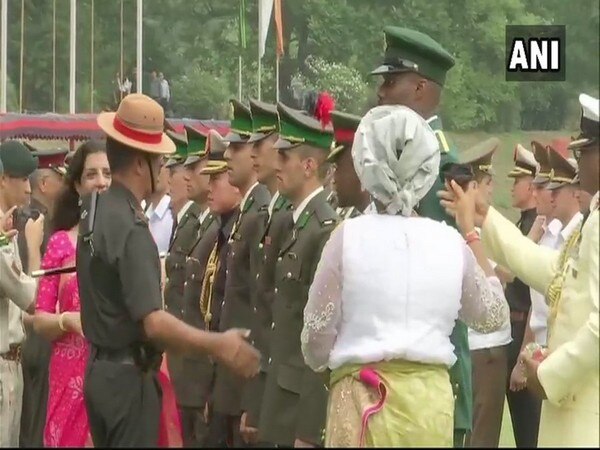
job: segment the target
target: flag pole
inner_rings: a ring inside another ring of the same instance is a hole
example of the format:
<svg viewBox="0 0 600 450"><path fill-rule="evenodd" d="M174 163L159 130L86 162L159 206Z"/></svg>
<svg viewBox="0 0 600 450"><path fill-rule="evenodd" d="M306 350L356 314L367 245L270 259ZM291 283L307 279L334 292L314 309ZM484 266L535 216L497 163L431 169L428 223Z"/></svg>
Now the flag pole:
<svg viewBox="0 0 600 450"><path fill-rule="evenodd" d="M76 94L76 0L71 0L70 3L70 66L69 89L69 114L75 114L76 106L75 100Z"/></svg>
<svg viewBox="0 0 600 450"><path fill-rule="evenodd" d="M143 44L143 0L137 0L137 38L136 61L136 89L137 93L142 93L142 66Z"/></svg>
<svg viewBox="0 0 600 450"><path fill-rule="evenodd" d="M258 81L257 96L259 101L261 101L261 68L262 64L260 54L260 50L259 48L258 67Z"/></svg>
<svg viewBox="0 0 600 450"><path fill-rule="evenodd" d="M7 93L7 0L1 0L0 35L0 108L0 113L6 113Z"/></svg>
<svg viewBox="0 0 600 450"><path fill-rule="evenodd" d="M277 55L276 60L276 101L279 102L280 98L279 79L279 69L280 57L281 56Z"/></svg>
<svg viewBox="0 0 600 450"><path fill-rule="evenodd" d="M238 57L238 99L241 103L242 99L242 58L241 53Z"/></svg>

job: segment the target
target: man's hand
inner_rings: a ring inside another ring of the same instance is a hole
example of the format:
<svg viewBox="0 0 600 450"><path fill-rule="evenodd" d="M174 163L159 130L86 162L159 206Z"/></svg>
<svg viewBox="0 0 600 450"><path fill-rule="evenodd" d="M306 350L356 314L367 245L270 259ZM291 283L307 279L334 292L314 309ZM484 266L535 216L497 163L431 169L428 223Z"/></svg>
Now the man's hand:
<svg viewBox="0 0 600 450"><path fill-rule="evenodd" d="M246 421L247 423L247 414L248 413L244 412L241 417L240 422L240 433L243 439L246 444L253 444L257 443L258 439L258 429L253 427L247 426Z"/></svg>
<svg viewBox="0 0 600 450"><path fill-rule="evenodd" d="M41 248L43 240L44 233L44 217L41 213L38 218L34 221L33 219L29 218L26 223L25 228L25 234L26 240L28 244L32 248Z"/></svg>
<svg viewBox="0 0 600 450"><path fill-rule="evenodd" d="M295 439L294 447L297 448L315 448L315 445L308 443L299 439Z"/></svg>
<svg viewBox="0 0 600 450"><path fill-rule="evenodd" d="M0 236L4 236L7 239L11 239L17 234L17 230L14 228L13 219L12 221L13 214L17 206L14 206L5 213L0 217Z"/></svg>
<svg viewBox="0 0 600 450"><path fill-rule="evenodd" d="M532 240L533 242L538 243L544 233L544 226L546 223L546 217L542 215L538 215L535 220L528 234L528 238Z"/></svg>
<svg viewBox="0 0 600 450"><path fill-rule="evenodd" d="M220 334L213 356L229 367L235 373L245 378L250 378L258 374L260 366L260 353L246 341L250 334L250 330L234 329L230 329Z"/></svg>
<svg viewBox="0 0 600 450"><path fill-rule="evenodd" d="M527 381L526 372L524 364L520 358L519 358L517 362L512 371L510 378L510 390L514 392L520 391L527 387Z"/></svg>
<svg viewBox="0 0 600 450"><path fill-rule="evenodd" d="M81 321L81 317L79 312L66 312L63 320L63 324L66 329L70 332L76 333L82 336L84 336L82 329Z"/></svg>
<svg viewBox="0 0 600 450"><path fill-rule="evenodd" d="M531 356L530 356L525 353L521 353L526 370L527 376L527 387L533 394L542 399L546 399L547 397L543 387L540 382L537 375L537 371L539 366L541 362L536 360Z"/></svg>
<svg viewBox="0 0 600 450"><path fill-rule="evenodd" d="M437 196L442 200L439 202L449 216L454 217L460 230L464 233L468 233L476 226L481 227L489 209L489 204L483 193L479 191L475 182L470 182L466 193L459 184L452 180L446 186L446 190L437 192Z"/></svg>

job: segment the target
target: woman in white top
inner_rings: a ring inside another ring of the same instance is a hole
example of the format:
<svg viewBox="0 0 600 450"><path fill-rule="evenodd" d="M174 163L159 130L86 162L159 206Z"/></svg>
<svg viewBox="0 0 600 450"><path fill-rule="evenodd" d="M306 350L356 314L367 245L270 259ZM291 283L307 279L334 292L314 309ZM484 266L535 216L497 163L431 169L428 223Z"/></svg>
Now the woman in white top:
<svg viewBox="0 0 600 450"><path fill-rule="evenodd" d="M373 197L379 213L346 220L334 231L325 247L312 284L304 314L302 347L306 363L315 371L331 370L330 391L325 447L372 446L402 447L423 446L452 446L454 402L448 371L456 359L449 337L457 317L479 332L494 332L507 320L508 309L501 285L488 263L469 215L459 225L464 236L445 224L424 218L411 217L412 210L432 186L439 171L440 153L435 135L425 121L411 109L400 106L381 106L373 109L363 118L356 133L352 153L356 170L362 185Z"/></svg>

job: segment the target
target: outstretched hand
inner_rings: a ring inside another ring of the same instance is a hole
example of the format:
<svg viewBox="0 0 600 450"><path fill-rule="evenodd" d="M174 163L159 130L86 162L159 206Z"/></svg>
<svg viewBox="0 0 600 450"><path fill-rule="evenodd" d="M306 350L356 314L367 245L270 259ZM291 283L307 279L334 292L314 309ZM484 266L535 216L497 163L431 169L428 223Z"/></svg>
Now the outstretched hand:
<svg viewBox="0 0 600 450"><path fill-rule="evenodd" d="M251 345L247 341L250 335L250 330L234 329L230 329L220 334L218 343L214 357L218 358L221 362L229 367L235 373L245 378L250 378L258 374L260 366L260 353Z"/></svg>
<svg viewBox="0 0 600 450"><path fill-rule="evenodd" d="M473 230L475 226L482 226L489 208L489 204L479 189L476 182L470 182L466 191L457 183L453 180L449 180L446 184L444 191L438 191L437 195L441 200L439 202L449 216L454 217L461 232L465 234Z"/></svg>

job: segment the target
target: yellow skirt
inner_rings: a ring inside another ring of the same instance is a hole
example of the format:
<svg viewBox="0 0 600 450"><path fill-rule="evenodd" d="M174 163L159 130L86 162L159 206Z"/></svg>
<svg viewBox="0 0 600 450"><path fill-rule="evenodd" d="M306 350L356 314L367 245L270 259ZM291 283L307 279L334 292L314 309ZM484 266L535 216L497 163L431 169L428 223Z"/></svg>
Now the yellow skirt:
<svg viewBox="0 0 600 450"><path fill-rule="evenodd" d="M453 422L454 400L447 367L439 365L431 365L398 360L365 365L347 365L332 371L326 430L325 447L453 447Z"/></svg>

